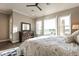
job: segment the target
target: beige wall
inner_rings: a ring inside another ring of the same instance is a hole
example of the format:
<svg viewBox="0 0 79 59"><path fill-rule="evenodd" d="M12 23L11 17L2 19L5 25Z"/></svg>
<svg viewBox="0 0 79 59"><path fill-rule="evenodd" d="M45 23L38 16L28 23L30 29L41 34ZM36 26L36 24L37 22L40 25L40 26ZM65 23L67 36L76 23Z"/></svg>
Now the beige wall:
<svg viewBox="0 0 79 59"><path fill-rule="evenodd" d="M79 9L78 7L72 15L72 25L79 25ZM77 30L73 29L72 28L72 33Z"/></svg>
<svg viewBox="0 0 79 59"><path fill-rule="evenodd" d="M75 7L75 8L68 9L63 11L58 12L48 15L41 17L40 17L35 20L40 20L38 19L42 20L46 19L47 17L47 19L55 17L65 16L66 15L71 14L71 26L74 25L75 24L79 24L79 7ZM73 34L74 30L71 28L73 27L70 28L72 29L71 31Z"/></svg>
<svg viewBox="0 0 79 59"><path fill-rule="evenodd" d="M34 20L24 15L20 14L16 12L13 12L13 41L12 39L13 43L14 43L19 41L19 31L21 31L21 22L31 23L29 24L31 24L31 28L33 32L35 30L34 25Z"/></svg>
<svg viewBox="0 0 79 59"><path fill-rule="evenodd" d="M0 14L0 42L6 40L10 39L9 38L9 16L4 14Z"/></svg>

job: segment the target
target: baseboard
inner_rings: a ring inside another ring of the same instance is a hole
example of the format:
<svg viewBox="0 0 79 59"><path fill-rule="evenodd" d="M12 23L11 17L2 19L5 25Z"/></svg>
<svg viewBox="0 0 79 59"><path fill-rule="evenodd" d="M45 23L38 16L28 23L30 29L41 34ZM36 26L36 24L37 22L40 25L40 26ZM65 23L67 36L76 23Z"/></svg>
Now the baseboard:
<svg viewBox="0 0 79 59"><path fill-rule="evenodd" d="M11 41L8 39L4 40L0 40L0 42Z"/></svg>
<svg viewBox="0 0 79 59"><path fill-rule="evenodd" d="M0 40L0 42L4 42L9 41L11 40L8 39L4 40ZM20 41L18 40L14 41L11 41L12 43L16 43Z"/></svg>
<svg viewBox="0 0 79 59"><path fill-rule="evenodd" d="M12 43L16 43L20 41L17 40L16 41L12 41Z"/></svg>

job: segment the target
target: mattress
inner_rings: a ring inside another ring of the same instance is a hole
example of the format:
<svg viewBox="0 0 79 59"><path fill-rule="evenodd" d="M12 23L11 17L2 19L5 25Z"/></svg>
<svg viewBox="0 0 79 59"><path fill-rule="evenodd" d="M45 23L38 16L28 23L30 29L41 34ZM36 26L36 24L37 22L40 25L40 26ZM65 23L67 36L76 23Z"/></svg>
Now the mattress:
<svg viewBox="0 0 79 59"><path fill-rule="evenodd" d="M28 56L78 56L79 54L79 45L78 45L74 43L67 43L65 42L65 38L64 37L56 36L57 37L53 36L40 36L42 37L38 37L26 40L26 41L21 44L18 51L18 55L23 54L21 55Z"/></svg>

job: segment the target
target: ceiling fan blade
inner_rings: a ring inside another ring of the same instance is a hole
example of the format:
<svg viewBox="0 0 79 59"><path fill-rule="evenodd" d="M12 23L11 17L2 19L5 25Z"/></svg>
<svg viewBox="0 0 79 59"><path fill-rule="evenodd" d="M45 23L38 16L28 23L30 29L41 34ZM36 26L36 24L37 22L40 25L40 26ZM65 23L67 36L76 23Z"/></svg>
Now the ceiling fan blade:
<svg viewBox="0 0 79 59"><path fill-rule="evenodd" d="M25 6L30 7L34 6L36 5L27 5Z"/></svg>
<svg viewBox="0 0 79 59"><path fill-rule="evenodd" d="M35 6L41 11L42 10L39 6Z"/></svg>

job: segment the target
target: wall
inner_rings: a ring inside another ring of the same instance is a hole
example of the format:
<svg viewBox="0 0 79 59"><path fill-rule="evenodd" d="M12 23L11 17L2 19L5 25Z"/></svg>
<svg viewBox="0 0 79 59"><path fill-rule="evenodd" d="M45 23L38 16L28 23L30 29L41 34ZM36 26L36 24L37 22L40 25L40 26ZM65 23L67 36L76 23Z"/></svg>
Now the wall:
<svg viewBox="0 0 79 59"><path fill-rule="evenodd" d="M72 15L72 25L79 25L79 8L76 8ZM76 29L72 29L72 34L75 30L76 32Z"/></svg>
<svg viewBox="0 0 79 59"><path fill-rule="evenodd" d="M35 30L34 25L34 20L24 15L20 14L16 12L13 12L13 38L12 42L14 43L19 41L19 31L21 31L21 22L24 22L32 24L31 25L31 28L33 32Z"/></svg>
<svg viewBox="0 0 79 59"><path fill-rule="evenodd" d="M65 10L58 12L48 15L37 18L35 19L37 20L41 19L39 20L49 19L55 17L65 16L66 15L71 14L71 33L75 32L74 31L72 28L72 25L77 24L79 24L79 7L74 7L76 8L73 8Z"/></svg>
<svg viewBox="0 0 79 59"><path fill-rule="evenodd" d="M5 41L7 41L9 38L9 16L5 14L0 14L0 42Z"/></svg>

